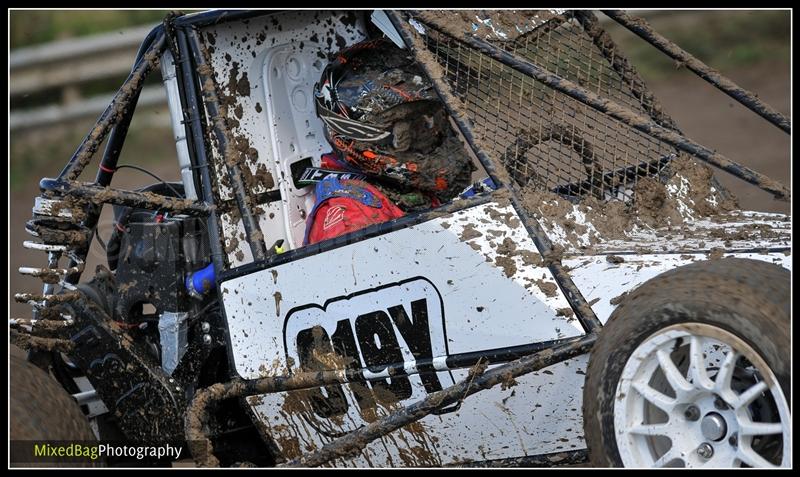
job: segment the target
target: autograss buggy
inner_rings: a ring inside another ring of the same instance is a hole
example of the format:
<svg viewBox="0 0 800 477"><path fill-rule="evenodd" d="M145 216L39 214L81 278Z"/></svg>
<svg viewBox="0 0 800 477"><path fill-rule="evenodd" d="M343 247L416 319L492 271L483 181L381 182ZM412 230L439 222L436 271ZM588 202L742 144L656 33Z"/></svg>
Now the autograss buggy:
<svg viewBox="0 0 800 477"><path fill-rule="evenodd" d="M57 179L43 179L27 230L39 240L24 245L48 253L47 267L20 269L45 281L43 295L17 294L16 299L34 305L34 319L12 319L11 341L30 349L29 360L48 372L85 412L67 414L53 397L35 394L22 403L12 385L12 418L48 412L75 430L91 428L98 439L186 443L198 465L371 466L440 466L561 465L589 460L595 466L790 466L790 216L742 211L713 177L710 164L789 201L785 186L713 152L683 135L590 11L452 12L216 11L169 17L145 39L130 76ZM497 188L308 246L301 246L314 191L297 180L331 150L314 107L314 83L336 51L365 39L383 37L412 52L446 106L451 125L476 164L475 182L489 176ZM168 98L182 180L131 191L110 187L144 77L160 66ZM608 11L609 15L788 133L790 121L624 12ZM106 239L109 262L89 280L78 283L103 204L113 204L117 229ZM106 145L93 183L76 180L105 139ZM53 419L42 434L64 436ZM11 376L30 371L18 362Z"/></svg>

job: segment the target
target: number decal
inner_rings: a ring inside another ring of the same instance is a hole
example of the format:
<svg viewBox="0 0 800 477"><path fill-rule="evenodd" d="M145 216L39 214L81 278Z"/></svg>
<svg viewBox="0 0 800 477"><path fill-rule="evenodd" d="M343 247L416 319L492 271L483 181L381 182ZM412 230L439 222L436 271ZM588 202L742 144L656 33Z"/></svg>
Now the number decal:
<svg viewBox="0 0 800 477"><path fill-rule="evenodd" d="M413 393L412 379L416 379L428 394L443 389L442 379L447 379L446 385L454 384L451 375L419 366L419 375L412 378L399 371L404 365L416 367L417 361L448 355L442 298L435 286L423 276L327 300L324 305L310 304L292 309L287 314L284 326L284 340L287 362L297 362L301 368L308 370L333 369L367 369L370 373L385 375L367 382L352 382L348 384L361 411L375 407L376 403L387 405L411 398ZM345 414L349 407L342 385L334 385L314 390L310 403L316 415L324 419ZM387 369L393 367L390 377Z"/></svg>

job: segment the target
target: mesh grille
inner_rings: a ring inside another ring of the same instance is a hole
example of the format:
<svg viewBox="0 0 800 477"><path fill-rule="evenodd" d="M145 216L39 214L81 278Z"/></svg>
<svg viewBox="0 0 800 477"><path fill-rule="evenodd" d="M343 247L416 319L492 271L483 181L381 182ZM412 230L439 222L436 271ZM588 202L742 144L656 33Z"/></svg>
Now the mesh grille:
<svg viewBox="0 0 800 477"><path fill-rule="evenodd" d="M462 103L477 140L488 154L502 163L514 181L523 187L543 188L565 195L578 197L590 194L600 199L618 198L625 200L631 198L631 189L638 178L659 173L676 153L675 149L489 57L446 34L427 27L424 41L436 59L453 93ZM639 86L619 75L575 19L556 18L511 42L497 42L498 46L606 98L611 99L641 113L649 113L653 106L642 100Z"/></svg>

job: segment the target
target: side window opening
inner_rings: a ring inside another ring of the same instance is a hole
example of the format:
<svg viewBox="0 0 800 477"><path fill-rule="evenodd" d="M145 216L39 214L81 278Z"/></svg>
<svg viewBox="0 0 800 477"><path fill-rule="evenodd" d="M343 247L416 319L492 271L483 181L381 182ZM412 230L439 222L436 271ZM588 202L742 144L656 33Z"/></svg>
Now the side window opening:
<svg viewBox="0 0 800 477"><path fill-rule="evenodd" d="M269 16L255 18L248 24L222 25L206 28L201 36L209 52L222 103L227 107L227 120L239 157L244 182L248 187L266 247L281 241L283 250L295 250L330 238L348 236L363 227L432 210L457 198L478 182L478 192L485 192L488 177L452 122L419 68L402 57L405 53L370 24L368 15L362 13L330 12L334 25L332 33L328 18L313 20L296 11L281 19L282 30L269 30ZM345 114L321 114L318 97L324 93L319 89L341 51L358 50L365 45L378 46L378 56L391 53L388 63L379 64L363 77L345 70L337 80L338 105L344 105L345 88L352 103ZM219 152L214 150L225 245L232 268L252 260L226 179ZM384 139L379 145L340 125L357 111L367 118L353 127L360 128L380 120ZM356 104L358 95L368 93L373 87L375 104ZM317 184L324 181L331 196L320 202ZM368 198L360 202L350 200L355 193ZM345 210L339 202L351 203L351 210ZM302 38L317 38L317 42L302 42ZM263 29L268 35L253 34ZM349 221L358 227L346 227ZM342 16L343 26L336 24Z"/></svg>

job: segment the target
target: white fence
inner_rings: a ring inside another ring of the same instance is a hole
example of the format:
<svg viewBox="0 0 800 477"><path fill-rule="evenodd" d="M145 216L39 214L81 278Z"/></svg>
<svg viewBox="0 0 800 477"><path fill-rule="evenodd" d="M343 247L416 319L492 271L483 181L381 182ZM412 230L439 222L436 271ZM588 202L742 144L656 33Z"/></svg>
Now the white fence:
<svg viewBox="0 0 800 477"><path fill-rule="evenodd" d="M93 82L118 78L120 86L132 67L140 44L154 25L148 25L110 33L49 43L13 51L9 58L9 96L12 102L16 99L38 94L45 91L60 90L60 99L59 103L23 110L11 109L9 126L11 131L39 128L86 117L97 116L106 108L115 91L87 98L81 94L81 87ZM137 107L166 105L166 97L160 87L153 86L143 89Z"/></svg>

